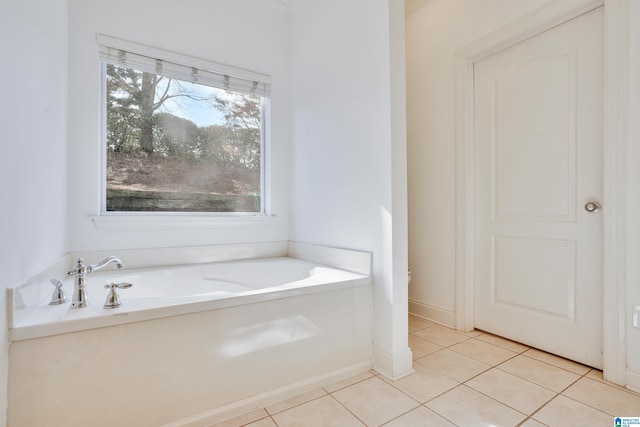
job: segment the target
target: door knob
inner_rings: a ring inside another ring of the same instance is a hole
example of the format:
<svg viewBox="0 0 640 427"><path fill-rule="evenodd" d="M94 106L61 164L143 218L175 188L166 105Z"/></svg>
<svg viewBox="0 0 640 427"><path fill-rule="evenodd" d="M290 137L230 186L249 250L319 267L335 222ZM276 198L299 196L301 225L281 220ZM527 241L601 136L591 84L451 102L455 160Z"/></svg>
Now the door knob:
<svg viewBox="0 0 640 427"><path fill-rule="evenodd" d="M601 204L595 201L589 201L591 202L587 202L584 207L586 211L590 213L594 213L600 210L601 208Z"/></svg>

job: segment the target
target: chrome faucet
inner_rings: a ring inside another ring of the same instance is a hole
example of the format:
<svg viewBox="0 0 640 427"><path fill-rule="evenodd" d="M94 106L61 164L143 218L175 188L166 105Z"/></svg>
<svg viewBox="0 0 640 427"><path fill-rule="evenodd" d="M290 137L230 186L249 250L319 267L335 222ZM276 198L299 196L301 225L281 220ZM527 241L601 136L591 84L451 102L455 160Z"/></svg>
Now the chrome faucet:
<svg viewBox="0 0 640 427"><path fill-rule="evenodd" d="M80 308L89 306L85 285L85 276L99 269L112 262L115 263L115 268L120 269L124 267L123 263L115 256L111 256L104 259L98 263L93 265L85 265L82 258L77 259L76 264L73 269L66 273L70 276L74 276L74 289L72 299L71 308Z"/></svg>

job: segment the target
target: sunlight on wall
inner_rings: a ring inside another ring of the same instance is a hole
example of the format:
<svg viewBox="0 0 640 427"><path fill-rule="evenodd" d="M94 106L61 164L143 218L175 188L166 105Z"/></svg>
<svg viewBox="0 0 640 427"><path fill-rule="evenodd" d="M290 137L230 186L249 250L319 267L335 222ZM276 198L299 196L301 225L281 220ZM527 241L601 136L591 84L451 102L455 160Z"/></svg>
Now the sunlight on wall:
<svg viewBox="0 0 640 427"><path fill-rule="evenodd" d="M384 206L380 206L381 227L382 229L382 250L383 258L382 262L384 266L383 271L384 280L383 281L385 298L389 303L393 303L394 296L393 287L393 270L392 266L393 254L393 239L392 216Z"/></svg>

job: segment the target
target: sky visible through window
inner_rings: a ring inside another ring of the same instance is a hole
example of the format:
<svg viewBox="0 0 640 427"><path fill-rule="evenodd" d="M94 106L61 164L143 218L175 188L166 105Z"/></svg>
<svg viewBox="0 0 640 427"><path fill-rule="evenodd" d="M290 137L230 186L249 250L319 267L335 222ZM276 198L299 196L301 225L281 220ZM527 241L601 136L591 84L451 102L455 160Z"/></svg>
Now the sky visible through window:
<svg viewBox="0 0 640 427"><path fill-rule="evenodd" d="M211 99L217 96L227 98L230 96L224 90L194 83L182 82L181 83L185 90L194 95L194 98L172 98L165 102L159 110L194 122L199 127L205 127L213 125L223 125L225 121L223 113L211 105L211 102L202 101L195 98Z"/></svg>

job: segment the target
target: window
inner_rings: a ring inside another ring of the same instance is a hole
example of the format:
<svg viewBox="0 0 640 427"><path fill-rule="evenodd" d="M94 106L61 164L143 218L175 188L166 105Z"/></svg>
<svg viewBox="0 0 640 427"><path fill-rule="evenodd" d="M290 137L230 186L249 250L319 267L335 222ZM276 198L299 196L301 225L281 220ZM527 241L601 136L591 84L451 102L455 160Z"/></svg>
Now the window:
<svg viewBox="0 0 640 427"><path fill-rule="evenodd" d="M161 212L240 213L265 214L264 173L265 119L269 104L270 82L267 76L236 69L99 35L103 82L102 101L103 105L104 179L103 212Z"/></svg>

